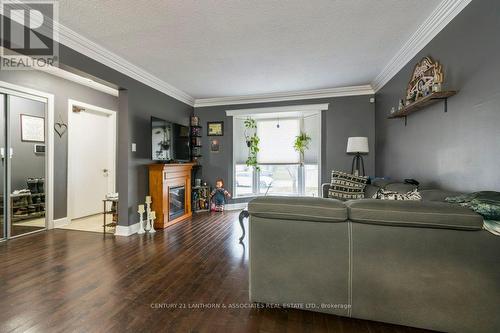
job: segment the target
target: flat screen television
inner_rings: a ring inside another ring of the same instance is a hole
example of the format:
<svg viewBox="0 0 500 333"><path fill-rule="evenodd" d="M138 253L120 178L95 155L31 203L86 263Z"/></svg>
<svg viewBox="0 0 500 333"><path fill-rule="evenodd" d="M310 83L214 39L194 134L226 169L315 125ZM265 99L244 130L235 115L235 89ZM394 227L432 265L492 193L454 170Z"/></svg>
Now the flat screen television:
<svg viewBox="0 0 500 333"><path fill-rule="evenodd" d="M178 124L154 117L151 117L152 147L152 161L171 162L190 162L189 127Z"/></svg>

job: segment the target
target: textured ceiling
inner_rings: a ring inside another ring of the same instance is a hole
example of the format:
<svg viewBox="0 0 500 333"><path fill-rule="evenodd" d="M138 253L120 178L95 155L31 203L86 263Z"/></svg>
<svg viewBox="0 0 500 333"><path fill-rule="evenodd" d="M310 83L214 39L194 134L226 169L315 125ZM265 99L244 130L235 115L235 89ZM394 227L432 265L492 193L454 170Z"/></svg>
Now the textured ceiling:
<svg viewBox="0 0 500 333"><path fill-rule="evenodd" d="M317 89L369 84L401 47L406 40L438 5L440 0L270 0L182 0L178 1L156 0L143 1L133 0L60 0L60 19L61 23L190 95L197 98L244 95Z"/></svg>

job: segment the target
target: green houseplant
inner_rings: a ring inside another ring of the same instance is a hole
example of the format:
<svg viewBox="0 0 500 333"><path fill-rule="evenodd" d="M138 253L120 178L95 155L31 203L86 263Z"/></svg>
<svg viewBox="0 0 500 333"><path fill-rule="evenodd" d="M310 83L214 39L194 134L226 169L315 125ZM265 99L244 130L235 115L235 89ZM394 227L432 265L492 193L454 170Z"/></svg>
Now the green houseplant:
<svg viewBox="0 0 500 333"><path fill-rule="evenodd" d="M309 149L309 145L311 141L311 137L306 133L301 131L300 135L296 136L294 143L294 150L300 153L300 160L301 166L304 162L304 154L305 150Z"/></svg>
<svg viewBox="0 0 500 333"><path fill-rule="evenodd" d="M249 149L248 157L246 162L246 166L253 167L258 171L260 170L257 160L257 155L259 151L259 144L260 140L256 133L257 128L257 124L255 120L256 119L248 118L244 121L245 131L245 136L247 145ZM254 132L250 135L248 132Z"/></svg>

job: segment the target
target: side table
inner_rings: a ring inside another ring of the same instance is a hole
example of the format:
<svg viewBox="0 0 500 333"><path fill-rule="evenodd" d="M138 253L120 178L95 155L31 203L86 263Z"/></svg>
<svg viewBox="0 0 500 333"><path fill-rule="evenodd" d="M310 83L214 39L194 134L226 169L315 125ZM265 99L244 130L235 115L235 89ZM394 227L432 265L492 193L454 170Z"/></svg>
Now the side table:
<svg viewBox="0 0 500 333"><path fill-rule="evenodd" d="M106 234L106 228L109 227L114 227L116 228L118 220L118 215L117 211L118 207L118 199L104 199L103 202L103 233ZM107 214L112 214L112 221L110 222L107 221ZM112 203L111 204L110 210L108 210L108 203Z"/></svg>

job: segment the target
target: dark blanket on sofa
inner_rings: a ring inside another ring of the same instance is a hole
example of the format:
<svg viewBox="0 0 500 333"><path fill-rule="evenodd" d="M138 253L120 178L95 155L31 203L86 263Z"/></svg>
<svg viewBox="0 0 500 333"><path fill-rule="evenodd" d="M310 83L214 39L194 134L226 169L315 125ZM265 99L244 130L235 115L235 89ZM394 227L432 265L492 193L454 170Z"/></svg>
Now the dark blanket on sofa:
<svg viewBox="0 0 500 333"><path fill-rule="evenodd" d="M482 191L461 195L453 197L447 197L445 201L452 203L457 203L464 207L470 208L484 217L484 228L489 231L497 235L500 235L500 192L490 191Z"/></svg>

